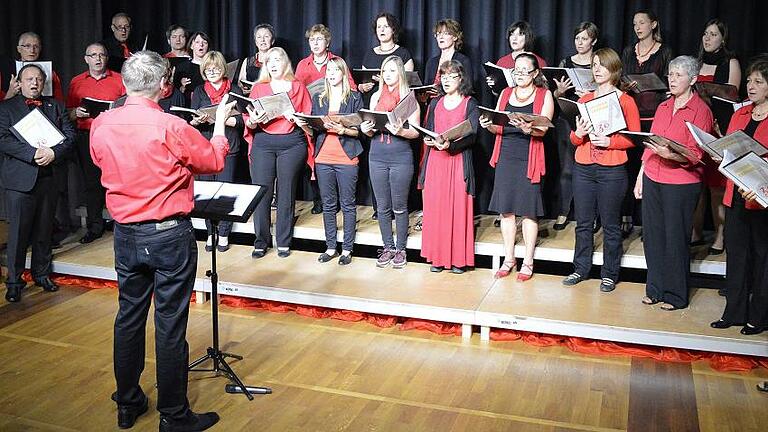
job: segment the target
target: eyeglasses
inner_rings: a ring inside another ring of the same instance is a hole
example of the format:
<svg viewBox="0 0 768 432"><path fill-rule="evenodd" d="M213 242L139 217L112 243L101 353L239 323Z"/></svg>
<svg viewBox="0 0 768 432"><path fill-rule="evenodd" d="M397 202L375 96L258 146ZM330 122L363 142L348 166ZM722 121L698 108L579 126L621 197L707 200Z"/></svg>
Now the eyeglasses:
<svg viewBox="0 0 768 432"><path fill-rule="evenodd" d="M534 70L529 70L513 69L512 72L513 75L530 75L536 71Z"/></svg>
<svg viewBox="0 0 768 432"><path fill-rule="evenodd" d="M214 67L209 67L204 69L204 72L207 73L213 74L214 73L219 73L223 70L222 69L216 66L212 66Z"/></svg>
<svg viewBox="0 0 768 432"><path fill-rule="evenodd" d="M125 25L121 26L113 25L111 26L116 30L127 32L128 31L131 29L131 25Z"/></svg>
<svg viewBox="0 0 768 432"><path fill-rule="evenodd" d="M325 42L327 38L323 37L312 37L314 38L309 38L308 41L309 43L320 42Z"/></svg>
<svg viewBox="0 0 768 432"><path fill-rule="evenodd" d="M27 50L37 49L41 48L39 44L21 44L17 47L23 48Z"/></svg>
<svg viewBox="0 0 768 432"><path fill-rule="evenodd" d="M89 54L86 54L86 57L88 57L92 59L103 58L107 58L108 56L108 54L104 53L93 53Z"/></svg>
<svg viewBox="0 0 768 432"><path fill-rule="evenodd" d="M436 32L434 33L434 37L437 38L441 36L452 36L454 35L450 32L446 31L439 31L441 32Z"/></svg>
<svg viewBox="0 0 768 432"><path fill-rule="evenodd" d="M460 79L461 78L460 74L455 73L453 74L445 74L440 76L441 81L448 81L448 80L452 81L456 81Z"/></svg>

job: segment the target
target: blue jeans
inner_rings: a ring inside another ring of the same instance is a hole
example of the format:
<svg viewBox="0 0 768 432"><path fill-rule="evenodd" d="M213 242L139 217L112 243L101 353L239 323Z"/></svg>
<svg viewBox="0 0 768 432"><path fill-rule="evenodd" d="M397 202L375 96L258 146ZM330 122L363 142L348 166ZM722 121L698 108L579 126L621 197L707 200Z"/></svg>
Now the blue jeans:
<svg viewBox="0 0 768 432"><path fill-rule="evenodd" d="M154 295L156 371L158 391L157 410L166 417L181 418L188 414L189 404L186 396L189 356L189 347L186 340L186 333L190 298L193 288L197 265L197 248L191 222L188 218L172 220L177 224L160 230L155 223L127 224L115 223L114 236L115 264L119 286L119 307L114 326L114 369L117 386L117 404L139 406L145 398L139 382L144 367L146 322L151 301Z"/></svg>
<svg viewBox="0 0 768 432"><path fill-rule="evenodd" d="M575 233L576 238L574 254L574 260L575 272L585 277L590 273L594 246L593 241L593 223L597 213L600 217L603 229L604 242L603 246L604 260L601 273L601 277L618 281L621 257L623 253L620 223L622 204L628 183L627 171L624 165L616 166L603 166L596 164L586 165L575 162L573 176L574 214L577 223Z"/></svg>
<svg viewBox="0 0 768 432"><path fill-rule="evenodd" d="M319 163L314 166L323 207L323 218L327 249L335 249L337 244L337 228L336 217L337 207L340 200L343 217L343 226L344 238L342 247L343 251L352 251L355 237L356 225L356 190L358 174L358 165L323 164Z"/></svg>

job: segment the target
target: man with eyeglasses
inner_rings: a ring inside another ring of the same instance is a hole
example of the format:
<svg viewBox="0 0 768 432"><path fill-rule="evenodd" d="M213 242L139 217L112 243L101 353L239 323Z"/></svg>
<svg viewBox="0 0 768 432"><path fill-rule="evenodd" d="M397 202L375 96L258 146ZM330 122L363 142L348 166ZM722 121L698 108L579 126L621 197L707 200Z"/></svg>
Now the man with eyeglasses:
<svg viewBox="0 0 768 432"><path fill-rule="evenodd" d="M69 111L70 119L76 122L77 131L76 144L78 159L82 171L86 198L87 220L87 233L80 239L80 243L90 243L102 236L105 228L105 223L102 214L105 203L105 191L100 182L101 172L99 168L95 166L90 156L89 132L93 119L91 115L82 105L83 98L87 97L107 101L114 101L125 93L121 75L108 69L107 65L108 53L103 44L97 42L89 45L86 49L84 59L88 66L88 70L74 77L71 81L66 105Z"/></svg>
<svg viewBox="0 0 768 432"><path fill-rule="evenodd" d="M55 204L56 172L66 154L71 150L75 132L62 103L52 98L41 96L47 75L38 65L29 64L19 70L19 92L13 97L0 103L0 156L2 160L0 174L5 190L5 197L9 222L7 256L6 301L20 302L22 289L27 285L22 278L25 266L27 247L32 247L31 272L35 285L42 287L44 291L51 292L57 291L58 287L49 277L52 262L51 241ZM51 147L41 146L37 148L18 138L10 128L36 108L64 134L66 140Z"/></svg>
<svg viewBox="0 0 768 432"><path fill-rule="evenodd" d="M112 35L104 39L101 43L106 47L109 57L106 67L115 72L120 72L123 63L132 53L142 49L131 37L131 17L123 11L112 16L111 27Z"/></svg>
<svg viewBox="0 0 768 432"><path fill-rule="evenodd" d="M18 60L22 62L34 62L38 61L42 50L41 39L39 35L31 31L22 33L19 37L17 47L17 51L19 55ZM64 95L62 90L60 78L54 70L51 77L53 88L53 97L64 104ZM9 99L17 94L20 86L18 81L15 76L12 76L7 94L4 99Z"/></svg>

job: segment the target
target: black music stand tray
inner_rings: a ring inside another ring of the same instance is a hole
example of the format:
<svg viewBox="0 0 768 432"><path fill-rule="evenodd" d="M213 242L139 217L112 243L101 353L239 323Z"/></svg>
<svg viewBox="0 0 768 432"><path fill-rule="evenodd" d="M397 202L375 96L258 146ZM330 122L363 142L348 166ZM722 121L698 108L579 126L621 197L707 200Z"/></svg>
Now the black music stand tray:
<svg viewBox="0 0 768 432"><path fill-rule="evenodd" d="M213 232L213 247L211 251L211 269L206 271L206 276L211 278L212 346L208 347L205 355L192 362L189 366L189 372L213 372L217 375L223 375L235 384L225 386L226 391L232 393L243 393L249 400L253 400L252 394L268 394L272 392L270 388L246 386L229 365L225 359L226 357L242 360L242 356L221 351L219 344L218 301L218 280L216 255L218 242L218 229L220 221L247 222L265 191L263 187L255 185L246 185L218 182L195 181L195 208L190 216L211 220ZM212 361L212 368L208 369L196 368L209 359Z"/></svg>

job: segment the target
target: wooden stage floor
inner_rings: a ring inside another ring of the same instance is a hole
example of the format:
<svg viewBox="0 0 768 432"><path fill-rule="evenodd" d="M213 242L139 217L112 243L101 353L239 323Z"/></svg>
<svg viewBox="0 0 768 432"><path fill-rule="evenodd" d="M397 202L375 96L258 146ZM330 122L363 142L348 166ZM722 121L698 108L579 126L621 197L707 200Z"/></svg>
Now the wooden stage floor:
<svg viewBox="0 0 768 432"><path fill-rule="evenodd" d="M595 431L599 432L640 431L761 432L768 423L767 396L756 391L754 385L768 378L765 368L745 373L721 373L712 370L707 363L663 363L645 359L575 354L562 347L539 348L520 342L483 342L477 333L467 339L353 323L221 307L221 338L224 349L245 356L231 365L248 384L271 386L275 393L249 401L241 395L226 394L223 390L226 380L203 373L191 374L188 395L194 410L216 410L223 418L213 431L339 432L344 431L491 431L550 432ZM112 366L112 327L117 305L116 289L93 290L68 285L54 295L33 287L26 290L22 303L8 304L0 296L0 431L116 431L116 407L108 397L114 389ZM150 400L150 411L139 419L133 431L157 431L153 323L148 321L147 362L142 384ZM188 329L191 358L201 355L210 342L210 305L192 305ZM536 287L511 284L502 287L511 299L513 291L537 292ZM415 297L394 283L386 287L402 299ZM474 274L463 280L480 282L486 275Z"/></svg>
<svg viewBox="0 0 768 432"><path fill-rule="evenodd" d="M477 269L458 276L450 273L430 273L428 265L412 263L402 270L376 268L372 259L355 257L350 266L339 266L334 261L324 264L316 262L317 253L294 251L289 258L281 259L272 251L259 261L250 258L251 247L234 245L230 251L219 255L220 293L300 304L441 321L462 324L466 338L479 326L482 339L487 339L490 328L505 328L596 339L720 352L768 356L768 335L742 336L736 328L715 331L708 324L720 317L725 300L712 289L693 289L690 308L669 312L640 304L645 287L641 284L622 282L613 293L605 294L598 291L599 280L586 281L575 287L562 287L559 276L538 274L530 281L518 284L513 276L496 281L490 269ZM107 279L115 279L111 236L107 235L93 244L72 246L54 254L54 272ZM201 242L196 291L210 291L210 283L204 275L209 259Z"/></svg>

